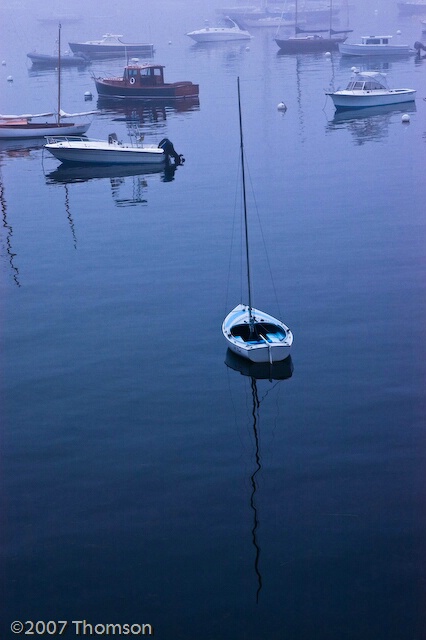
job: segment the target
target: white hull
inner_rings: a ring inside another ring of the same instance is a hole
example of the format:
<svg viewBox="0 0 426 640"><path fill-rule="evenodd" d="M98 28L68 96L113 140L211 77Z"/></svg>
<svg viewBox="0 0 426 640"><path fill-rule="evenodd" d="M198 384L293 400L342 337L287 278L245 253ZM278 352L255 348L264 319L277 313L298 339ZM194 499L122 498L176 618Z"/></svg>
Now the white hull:
<svg viewBox="0 0 426 640"><path fill-rule="evenodd" d="M138 165L145 164L156 165L165 163L166 157L164 150L154 145L140 146L123 145L106 141L86 140L72 140L65 139L63 140L49 141L44 147L61 162L68 162L92 164L115 164Z"/></svg>
<svg viewBox="0 0 426 640"><path fill-rule="evenodd" d="M276 331L264 332L264 338L251 341L245 341L240 337L232 335L232 329L238 326L249 326L249 309L247 305L240 304L227 315L222 325L222 331L230 349L236 354L253 362L260 363L270 363L282 361L290 355L290 351L293 340L293 336L289 328L280 321L270 315L256 309L252 308L252 317L256 325L274 325Z"/></svg>
<svg viewBox="0 0 426 640"><path fill-rule="evenodd" d="M31 124L25 125L15 125L9 124L5 123L0 123L0 139L19 139L42 138L46 136L60 136L65 135L74 136L83 135L88 129L91 123L79 124L71 124L58 127L58 125L54 123L49 124L45 123L33 127Z"/></svg>
<svg viewBox="0 0 426 640"><path fill-rule="evenodd" d="M215 28L207 28L185 34L197 43L212 42L216 42L233 41L248 40L253 37L246 31L236 28L222 28L219 27Z"/></svg>
<svg viewBox="0 0 426 640"><path fill-rule="evenodd" d="M415 54L415 51L407 45L380 45L348 44L344 43L339 45L339 51L342 55L347 56L399 56L397 55L406 56Z"/></svg>
<svg viewBox="0 0 426 640"><path fill-rule="evenodd" d="M360 92L343 90L332 93L326 93L331 97L336 108L345 109L353 109L398 104L406 102L411 102L415 100L416 90L408 89L397 89L382 92L378 91L364 91Z"/></svg>

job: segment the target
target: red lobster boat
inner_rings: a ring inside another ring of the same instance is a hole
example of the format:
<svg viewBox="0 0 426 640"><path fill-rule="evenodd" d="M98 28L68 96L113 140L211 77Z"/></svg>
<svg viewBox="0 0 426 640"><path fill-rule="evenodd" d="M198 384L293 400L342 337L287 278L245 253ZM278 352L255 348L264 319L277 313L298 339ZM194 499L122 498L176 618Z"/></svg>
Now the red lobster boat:
<svg viewBox="0 0 426 640"><path fill-rule="evenodd" d="M199 86L189 81L184 81L169 83L164 82L163 65L153 64L146 64L140 65L136 63L125 66L123 77L94 77L96 88L100 98L125 99L181 99L198 97L199 92Z"/></svg>

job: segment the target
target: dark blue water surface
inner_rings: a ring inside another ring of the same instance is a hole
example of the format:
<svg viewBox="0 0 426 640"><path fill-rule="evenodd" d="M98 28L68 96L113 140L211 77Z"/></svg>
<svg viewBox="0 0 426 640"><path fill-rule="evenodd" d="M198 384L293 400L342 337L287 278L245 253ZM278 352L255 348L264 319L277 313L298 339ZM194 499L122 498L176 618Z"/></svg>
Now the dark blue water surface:
<svg viewBox="0 0 426 640"><path fill-rule="evenodd" d="M425 197L426 65L413 58L377 62L393 86L417 88L416 106L337 117L324 90L346 84L354 63L334 54L280 56L271 31L257 32L252 42L197 46L183 34L215 19L215 4L166 0L115 5L75 2L65 9L48 2L37 11L29 2L8 2L1 8L1 113L41 112L56 107L55 71L29 71L25 54L34 48L47 53L53 51L57 27L37 21L48 13L79 14L81 22L62 25L62 39L96 39L106 32L122 33L126 41L152 41L169 81L187 79L200 84L199 104L177 107L140 106L137 112L146 141L156 143L166 135L187 160L173 175L112 171L57 172L59 163L36 143L0 145L1 212L1 552L3 587L0 605L1 639L10 640L12 621L68 621L63 637L85 635L73 621L87 621L86 635L106 635L106 624L150 625L158 640L420 640L425 638L425 533L426 234ZM282 318L294 332L292 359L280 380L261 379L257 373L228 367L220 322L240 300L239 244L232 243L239 160L237 75L240 79L250 189L250 213L259 212L262 234L254 217L251 229L254 304L275 314L276 297ZM354 41L371 31L391 34L410 45L421 38L419 18L398 18L396 3L375 2L350 9ZM97 107L92 74L121 73L124 61L97 61L89 69L63 69L63 109L73 112ZM87 133L101 139L113 131L126 140L129 110L101 109ZM94 92L94 102L84 101L86 90ZM288 105L285 113L276 110L280 100Z"/></svg>

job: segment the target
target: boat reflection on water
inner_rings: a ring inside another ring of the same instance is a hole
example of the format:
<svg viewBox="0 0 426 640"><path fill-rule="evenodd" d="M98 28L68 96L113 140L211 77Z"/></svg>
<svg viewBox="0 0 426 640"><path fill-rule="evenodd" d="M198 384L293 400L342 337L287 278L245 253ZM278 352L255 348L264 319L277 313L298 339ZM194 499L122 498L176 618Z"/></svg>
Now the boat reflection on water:
<svg viewBox="0 0 426 640"><path fill-rule="evenodd" d="M23 139L0 139L0 156L11 157L9 158L18 157L29 157L32 151L33 151L42 149L46 141L44 137L39 138Z"/></svg>
<svg viewBox="0 0 426 640"><path fill-rule="evenodd" d="M15 262L16 254L12 247L13 233L13 228L9 221L8 214L8 207L6 197L6 193L2 175L3 153L0 153L0 199L1 221L2 232L1 235L1 244L6 253L6 258L9 263L11 274L15 283L19 288L21 285L19 271L19 269ZM30 151L26 150L28 155ZM5 235L3 236L3 231Z"/></svg>
<svg viewBox="0 0 426 640"><path fill-rule="evenodd" d="M86 182L93 180L109 179L111 188L112 197L117 207L147 205L146 192L148 185L148 179L150 175L159 174L160 182L172 182L177 168L174 164L169 166L159 165L97 165L61 164L57 169L45 175L47 184L60 184L65 185ZM129 189L125 190L128 183Z"/></svg>
<svg viewBox="0 0 426 640"><path fill-rule="evenodd" d="M413 101L408 103L383 106L361 108L360 109L336 111L333 118L326 124L326 131L335 131L345 129L349 130L352 134L357 145L361 145L367 142L383 140L388 134L388 130L390 123L398 117L400 121L401 114L416 112L416 103Z"/></svg>
<svg viewBox="0 0 426 640"><path fill-rule="evenodd" d="M121 101L105 98L99 98L97 102L97 108L102 111L116 117L113 119L118 120L132 121L136 120L140 123L155 123L165 121L168 115L188 113L199 110L200 104L198 97L192 98L156 101L154 100L131 100Z"/></svg>
<svg viewBox="0 0 426 640"><path fill-rule="evenodd" d="M252 422L251 426L254 440L254 465L253 472L250 476L251 493L250 498L250 506L253 516L251 533L253 545L255 552L254 568L257 582L256 601L258 603L262 584L262 576L260 562L260 556L261 550L258 538L259 512L256 501L256 495L258 488L258 475L262 469L260 447L260 406L272 390L284 380L291 378L293 370L292 356L288 356L285 360L273 363L254 363L237 355L228 349L226 353L225 363L228 368L238 372L249 379L252 401L251 414ZM270 385L263 395L259 396L258 381L268 381Z"/></svg>

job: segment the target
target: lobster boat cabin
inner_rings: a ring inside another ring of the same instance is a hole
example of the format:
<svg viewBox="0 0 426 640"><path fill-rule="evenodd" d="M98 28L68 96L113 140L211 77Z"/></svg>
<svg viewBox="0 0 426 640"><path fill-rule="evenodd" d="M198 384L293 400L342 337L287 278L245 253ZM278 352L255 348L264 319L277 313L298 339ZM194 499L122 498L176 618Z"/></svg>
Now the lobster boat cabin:
<svg viewBox="0 0 426 640"><path fill-rule="evenodd" d="M199 93L199 86L189 81L184 81L169 83L164 83L164 65L152 64L143 64L133 63L126 66L122 77L114 77L94 78L96 87L99 97L105 98L122 99L169 99L173 98L180 99L197 97Z"/></svg>

